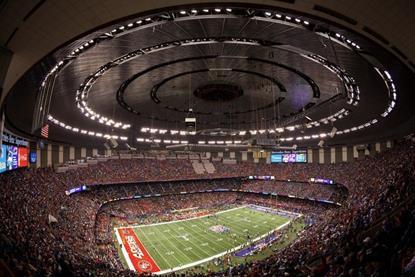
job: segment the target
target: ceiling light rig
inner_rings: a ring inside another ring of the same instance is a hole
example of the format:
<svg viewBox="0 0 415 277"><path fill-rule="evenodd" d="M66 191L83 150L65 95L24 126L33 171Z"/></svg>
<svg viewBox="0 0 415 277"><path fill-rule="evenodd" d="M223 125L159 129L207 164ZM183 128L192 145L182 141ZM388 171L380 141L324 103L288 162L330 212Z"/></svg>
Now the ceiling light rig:
<svg viewBox="0 0 415 277"><path fill-rule="evenodd" d="M55 126L60 127L68 131L72 131L74 133L78 133L86 135L93 137L108 139L119 139L123 141L127 141L129 137L125 136L118 135L112 134L105 134L98 132L87 130L81 129L77 127L73 127L64 123L64 122L60 121L52 116L53 115L48 115L48 118L47 116L48 121L55 125Z"/></svg>
<svg viewBox="0 0 415 277"><path fill-rule="evenodd" d="M109 70L114 67L141 56L145 54L150 54L155 51L160 51L164 49L168 49L172 47L176 47L196 44L201 43L237 43L261 46L264 42L256 39L244 38L232 38L220 39L207 37L209 38L198 38L188 39L164 43L136 50L113 60L102 66L95 73L88 76L81 85L78 90L75 99L77 106L83 114L91 119L98 118L99 123L118 128L128 129L132 125L120 122L115 127L115 119L111 119L102 116L88 107L87 102L89 92L95 82ZM337 75L340 80L343 81L347 91L348 99L349 99L347 103L352 104L355 106L358 104L360 97L359 89L353 78L346 71L322 57L317 55L304 55L299 50L300 55L324 66ZM297 129L301 128L301 125L297 125ZM127 109L131 109L131 107L126 107ZM264 43L268 45L270 43Z"/></svg>
<svg viewBox="0 0 415 277"><path fill-rule="evenodd" d="M307 20L287 14L277 13L273 11L268 11L238 8L220 7L215 8L189 9L173 11L169 12L170 17L156 15L115 27L112 31L101 33L96 37L81 44L61 60L56 63L45 76L40 86L40 90L45 86L48 79L56 75L66 66L93 47L105 41L113 39L137 30L160 25L175 20L193 20L199 16L203 19L231 16L238 17L249 15L253 20L273 21L277 23L285 21L293 26L314 32L314 24ZM117 59L103 66L94 74L89 76L76 92L76 104L80 111L88 118L101 124L121 129L129 129L131 125L102 115L92 110L87 104L88 92L95 81L111 68L140 56L162 48L171 46L166 43L157 47L141 49ZM345 85L349 104L356 106L360 99L360 91L353 77L349 76L340 68L317 55L309 55L308 58L320 63L333 72L341 79ZM389 100L387 108L381 115L385 119L396 106L397 92L395 85L388 71L373 66L385 82L389 93ZM354 51L361 51L361 45L340 33L321 29L315 34L326 37L331 37L333 41ZM288 126L295 129L304 127L308 128L320 126L320 123L327 124L326 122L342 119L349 114L350 110L345 110L341 113L320 120L303 125ZM363 124L347 129L336 131L339 135L361 130L379 122L376 118ZM50 115L52 122L58 126L74 132L80 132L79 128L75 128L57 120ZM244 43L255 45L256 41L249 39L234 39ZM210 40L187 40L182 44L198 42L206 42ZM295 137L300 140L314 138L312 134L302 137ZM284 132L283 128L267 130L267 132ZM87 133L100 137L101 133L87 131ZM169 133L173 134L174 130L164 130L163 134ZM247 131L241 130L238 135L245 135ZM177 130L180 135L185 131Z"/></svg>

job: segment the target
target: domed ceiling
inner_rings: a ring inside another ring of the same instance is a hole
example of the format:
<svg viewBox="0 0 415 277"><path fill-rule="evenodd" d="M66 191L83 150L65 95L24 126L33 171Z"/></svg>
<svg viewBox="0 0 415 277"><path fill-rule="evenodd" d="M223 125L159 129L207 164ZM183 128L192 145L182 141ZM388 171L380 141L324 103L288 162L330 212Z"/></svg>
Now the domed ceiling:
<svg viewBox="0 0 415 277"><path fill-rule="evenodd" d="M59 141L99 142L110 138L136 145L144 145L156 142L165 145L177 143L214 144L239 143L254 138L269 138L283 145L315 145L322 139L331 144L366 141L388 137L395 126L403 126L412 113L410 103L414 103L414 96L410 92L412 72L389 53L370 40L354 33L312 17L262 6L224 5L195 5L147 13L95 31L63 47L34 66L14 87L7 100L6 113L10 126L27 133L37 132L33 121L44 115L51 126L50 138ZM195 129L186 127L185 118L195 118ZM49 111L38 112L44 108L50 102ZM35 89L39 92L35 94L24 93ZM36 99L45 98L35 106Z"/></svg>

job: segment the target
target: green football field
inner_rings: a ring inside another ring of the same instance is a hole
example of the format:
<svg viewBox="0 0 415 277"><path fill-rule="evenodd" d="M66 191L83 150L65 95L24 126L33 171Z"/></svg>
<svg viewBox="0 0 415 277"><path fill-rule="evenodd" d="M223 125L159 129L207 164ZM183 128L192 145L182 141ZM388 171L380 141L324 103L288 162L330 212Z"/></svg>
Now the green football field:
<svg viewBox="0 0 415 277"><path fill-rule="evenodd" d="M256 210L249 207L239 207L237 208L223 211L209 217L203 217L180 221L129 227L131 228L138 239L138 243L144 247L147 253L158 267L160 273L194 266L225 254L229 250L233 251L240 247L249 241L260 237L284 225L290 221L289 218L278 215ZM127 252L123 252L124 256Z"/></svg>

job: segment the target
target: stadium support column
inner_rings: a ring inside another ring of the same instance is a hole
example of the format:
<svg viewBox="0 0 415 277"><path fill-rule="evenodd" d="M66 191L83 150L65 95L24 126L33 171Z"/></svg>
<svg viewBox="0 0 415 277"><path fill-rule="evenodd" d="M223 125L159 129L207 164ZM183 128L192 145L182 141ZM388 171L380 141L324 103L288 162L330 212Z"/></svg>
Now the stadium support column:
<svg viewBox="0 0 415 277"><path fill-rule="evenodd" d="M308 163L312 163L313 161L313 150L309 148L308 150L307 148L307 161Z"/></svg>
<svg viewBox="0 0 415 277"><path fill-rule="evenodd" d="M69 160L74 160L75 158L75 150L74 146L70 146L69 151Z"/></svg>
<svg viewBox="0 0 415 277"><path fill-rule="evenodd" d="M353 158L357 159L358 158L358 154L357 147L355 146L353 146Z"/></svg>
<svg viewBox="0 0 415 277"><path fill-rule="evenodd" d="M98 155L98 149L94 148L92 150L92 156L95 157Z"/></svg>
<svg viewBox="0 0 415 277"><path fill-rule="evenodd" d="M41 166L41 162L42 158L41 154L41 150L38 143L36 145L36 154L37 158L36 163L36 168L40 168Z"/></svg>
<svg viewBox="0 0 415 277"><path fill-rule="evenodd" d="M87 148L83 147L81 149L81 158L86 158L86 149Z"/></svg>
<svg viewBox="0 0 415 277"><path fill-rule="evenodd" d="M63 150L64 152L63 147L63 145L59 145L58 150L58 163L61 164L63 163Z"/></svg>
<svg viewBox="0 0 415 277"><path fill-rule="evenodd" d="M381 147L380 143L376 143L375 146L376 153L377 151L378 153L381 152Z"/></svg>
<svg viewBox="0 0 415 277"><path fill-rule="evenodd" d="M388 140L386 143L386 148L389 148L387 149L392 148L392 142Z"/></svg>
<svg viewBox="0 0 415 277"><path fill-rule="evenodd" d="M342 149L342 160L343 162L347 162L348 161L347 156L347 146L343 146Z"/></svg>
<svg viewBox="0 0 415 277"><path fill-rule="evenodd" d="M335 147L331 147L330 152L330 163L336 163Z"/></svg>
<svg viewBox="0 0 415 277"><path fill-rule="evenodd" d="M324 148L320 148L319 151L319 162L320 164L324 164L325 160L324 162Z"/></svg>
<svg viewBox="0 0 415 277"><path fill-rule="evenodd" d="M241 151L242 158L241 156L242 161L247 161L248 159L247 153L248 152L244 151L242 153Z"/></svg>
<svg viewBox="0 0 415 277"><path fill-rule="evenodd" d="M47 167L51 167L52 165L52 144L47 144Z"/></svg>

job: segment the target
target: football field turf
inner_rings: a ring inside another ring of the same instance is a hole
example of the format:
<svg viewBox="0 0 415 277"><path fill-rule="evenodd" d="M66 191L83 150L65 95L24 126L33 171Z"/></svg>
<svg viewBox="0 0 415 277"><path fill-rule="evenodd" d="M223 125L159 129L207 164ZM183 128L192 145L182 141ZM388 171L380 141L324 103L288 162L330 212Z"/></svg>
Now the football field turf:
<svg viewBox="0 0 415 277"><path fill-rule="evenodd" d="M254 240L267 235L271 231L284 226L289 222L290 218L272 213L268 213L244 206L220 212L212 216L207 216L184 220L137 226L117 228L116 233L118 241L122 245L121 249L129 268L140 272L149 271L158 274L190 267L224 255L228 251L234 251L240 248L250 240Z"/></svg>

